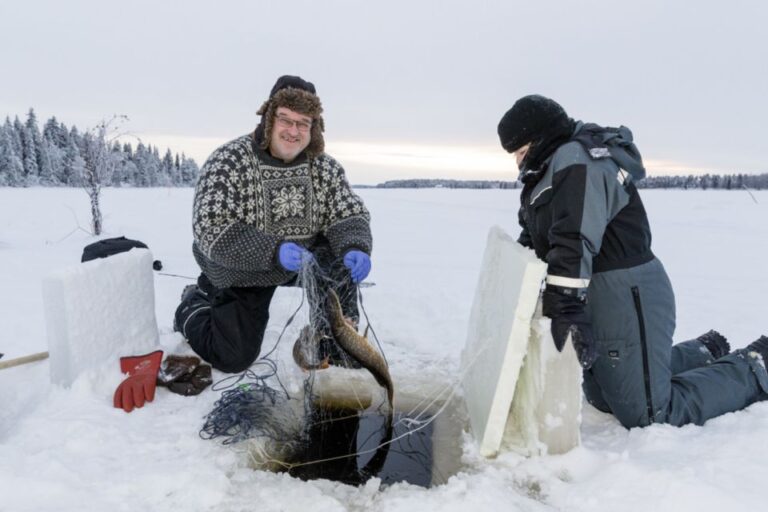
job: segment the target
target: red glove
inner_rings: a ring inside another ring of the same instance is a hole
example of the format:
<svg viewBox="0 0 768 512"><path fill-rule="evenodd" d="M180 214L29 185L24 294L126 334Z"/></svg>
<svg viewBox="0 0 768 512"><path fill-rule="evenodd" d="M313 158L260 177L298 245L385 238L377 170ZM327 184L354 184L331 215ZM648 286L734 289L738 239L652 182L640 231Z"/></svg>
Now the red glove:
<svg viewBox="0 0 768 512"><path fill-rule="evenodd" d="M155 395L156 381L162 358L163 352L159 350L145 355L126 357L120 359L121 372L129 374L127 378L119 385L114 394L114 407L123 408L126 412L130 412L136 407L142 407L146 401L152 401Z"/></svg>

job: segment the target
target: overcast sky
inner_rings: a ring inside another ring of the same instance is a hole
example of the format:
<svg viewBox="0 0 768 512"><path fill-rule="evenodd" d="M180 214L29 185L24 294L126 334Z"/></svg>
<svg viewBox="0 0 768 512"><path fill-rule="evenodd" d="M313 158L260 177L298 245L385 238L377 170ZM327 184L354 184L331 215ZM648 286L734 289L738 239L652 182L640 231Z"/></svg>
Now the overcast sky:
<svg viewBox="0 0 768 512"><path fill-rule="evenodd" d="M0 1L0 115L23 116L33 106L41 121L53 116L82 130L115 113L130 116L128 128L147 142L191 155L201 163L217 145L251 130L259 120L255 114L279 74L297 74L315 83L325 108L327 150L341 161L353 183L372 183L403 177L515 179L514 159L500 149L495 131L499 119L518 97L536 92L558 100L572 117L608 125L629 125L653 175L665 172L768 172L766 145L768 110L768 4L762 1L522 1L306 1L164 1Z"/></svg>

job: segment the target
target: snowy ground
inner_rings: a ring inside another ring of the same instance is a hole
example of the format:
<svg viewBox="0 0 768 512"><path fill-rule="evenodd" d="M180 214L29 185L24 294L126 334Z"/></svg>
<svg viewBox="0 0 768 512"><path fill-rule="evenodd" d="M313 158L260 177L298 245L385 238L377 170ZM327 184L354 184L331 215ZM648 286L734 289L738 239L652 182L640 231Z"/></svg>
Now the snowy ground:
<svg viewBox="0 0 768 512"><path fill-rule="evenodd" d="M110 405L112 392L121 379L117 363L83 376L68 390L49 385L47 362L0 371L0 512L146 510L158 511L335 510L442 511L460 510L683 511L761 510L766 506L765 484L768 455L768 402L718 418L701 427L656 426L626 431L613 419L585 405L582 433L583 446L565 455L525 459L511 453L483 461L465 439L463 471L442 486L426 489L401 483L380 490L375 479L360 489L328 481L301 482L286 475L250 470L239 452L198 437L202 419L219 395L211 391L190 399L159 390L155 402L128 415ZM360 190L372 213L375 242L371 288L364 289L365 305L395 373L451 381L455 378L487 231L495 223L516 235L517 191L391 190ZM643 191L654 234L654 251L665 264L677 293L678 341L715 327L728 337L734 348L741 348L768 330L764 307L768 280L765 262L768 244L768 192L756 192L757 204L743 191ZM89 201L82 190L0 189L0 350L7 359L47 349L40 286L42 275L78 262L83 246L93 240L79 226L87 227ZM198 273L190 251L191 190L105 190L103 201L107 236L125 235L146 242L169 273L190 277ZM172 314L185 278L155 275L156 308L163 348L172 352L183 345L171 328ZM298 290L280 290L273 303L265 347L270 347L299 299ZM288 341L277 351L284 368L290 362Z"/></svg>

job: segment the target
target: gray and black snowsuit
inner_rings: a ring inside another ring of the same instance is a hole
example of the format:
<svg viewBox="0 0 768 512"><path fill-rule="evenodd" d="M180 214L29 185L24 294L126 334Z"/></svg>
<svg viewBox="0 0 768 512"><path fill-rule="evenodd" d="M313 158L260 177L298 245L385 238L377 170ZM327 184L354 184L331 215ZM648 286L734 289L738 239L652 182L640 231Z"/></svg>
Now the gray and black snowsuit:
<svg viewBox="0 0 768 512"><path fill-rule="evenodd" d="M680 425L689 423L702 424L710 418L743 408L754 402L768 397L768 374L756 355L740 350L716 360L699 340L691 340L672 346L675 323L675 302L671 285L663 266L651 251L651 235L647 216L631 175L617 165L604 148L593 151L577 138L584 125L577 122L574 138L560 146L547 158L537 180L528 180L522 191L519 219L523 229L518 241L536 252L548 265L547 282L556 286L587 289L587 311L591 318L598 357L592 368L584 372L584 390L588 401L601 410L613 413L626 428L659 422Z"/></svg>

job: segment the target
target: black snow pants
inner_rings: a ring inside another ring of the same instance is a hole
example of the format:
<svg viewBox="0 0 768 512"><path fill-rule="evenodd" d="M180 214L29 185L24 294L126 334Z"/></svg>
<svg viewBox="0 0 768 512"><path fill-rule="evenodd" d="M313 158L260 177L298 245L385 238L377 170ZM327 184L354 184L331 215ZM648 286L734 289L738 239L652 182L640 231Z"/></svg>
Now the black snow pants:
<svg viewBox="0 0 768 512"><path fill-rule="evenodd" d="M741 349L716 360L700 341L690 340L673 346L672 338L675 327L675 302L671 285L661 262L655 259L647 263L631 268L593 274L588 291L588 306L599 356L593 367L584 373L583 387L587 400L598 409L614 414L624 427L644 426L654 423L665 423L678 426L690 423L699 425L716 416L741 409L756 401L768 398L768 374L758 358Z"/></svg>
<svg viewBox="0 0 768 512"><path fill-rule="evenodd" d="M185 325L183 330L192 349L202 358L220 371L231 373L241 372L250 367L260 354L262 343L269 318L269 307L277 286L216 288L203 273L198 279L198 286L204 295L191 298L201 303L186 309L191 312L187 318L177 319L178 325ZM328 281L318 277L316 295L318 304L310 304L311 320L313 325L320 326L321 334L327 334L328 324L325 318L325 299L332 284L340 299L344 314L356 322L359 316L356 296L357 288L351 281L348 271L340 259L334 258L329 247L321 246L313 249L313 254L323 274L329 277ZM328 355L332 360L340 358L339 349L331 338L325 338L330 342L321 344L320 359ZM296 278L282 286L297 286ZM177 312L183 308L183 302Z"/></svg>

